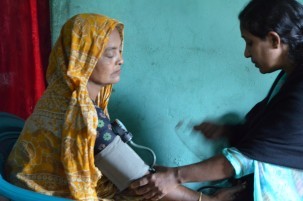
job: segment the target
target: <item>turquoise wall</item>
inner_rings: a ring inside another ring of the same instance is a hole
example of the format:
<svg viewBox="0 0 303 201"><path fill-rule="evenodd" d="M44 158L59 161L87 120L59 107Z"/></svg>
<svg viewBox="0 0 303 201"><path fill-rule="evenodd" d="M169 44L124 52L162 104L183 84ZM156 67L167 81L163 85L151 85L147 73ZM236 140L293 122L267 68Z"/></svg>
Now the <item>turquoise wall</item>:
<svg viewBox="0 0 303 201"><path fill-rule="evenodd" d="M53 41L57 38L62 24L69 18L77 13L88 12L101 13L120 20L125 24L124 66L121 81L115 85L109 108L112 119L119 118L134 135L134 141L152 148L156 152L158 165L177 166L195 162L209 157L217 152L224 146L226 142L209 142L196 133L191 132L190 125L206 119L222 119L226 121L235 121L240 118L258 101L265 96L276 74L262 75L249 60L244 58L244 41L240 38L239 26L237 15L247 1L239 0L214 0L210 1L202 0L110 0L75 0L71 1L63 0L51 0L52 14L52 25ZM183 120L182 126L177 124Z"/></svg>

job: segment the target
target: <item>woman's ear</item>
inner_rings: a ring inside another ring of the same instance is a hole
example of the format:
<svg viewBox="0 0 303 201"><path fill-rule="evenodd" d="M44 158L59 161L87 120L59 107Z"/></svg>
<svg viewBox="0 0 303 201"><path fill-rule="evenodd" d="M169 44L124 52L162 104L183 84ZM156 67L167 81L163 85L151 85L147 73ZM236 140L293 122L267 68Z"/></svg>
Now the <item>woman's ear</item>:
<svg viewBox="0 0 303 201"><path fill-rule="evenodd" d="M267 36L271 43L272 43L272 47L275 49L279 47L281 43L280 37L277 32L271 31L269 32L268 32Z"/></svg>

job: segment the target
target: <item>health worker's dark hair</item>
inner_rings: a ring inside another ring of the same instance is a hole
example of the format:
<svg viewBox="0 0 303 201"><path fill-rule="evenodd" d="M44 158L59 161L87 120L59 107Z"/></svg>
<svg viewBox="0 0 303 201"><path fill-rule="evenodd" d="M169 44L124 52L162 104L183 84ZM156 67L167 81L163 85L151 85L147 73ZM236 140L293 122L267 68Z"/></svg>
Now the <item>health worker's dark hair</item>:
<svg viewBox="0 0 303 201"><path fill-rule="evenodd" d="M238 17L240 21L241 28L262 39L264 39L268 33L268 32L273 31L277 33L281 38L281 42L288 45L289 49L289 57L295 64L299 65L303 65L303 6L298 2L294 0L251 0L244 8L240 13Z"/></svg>

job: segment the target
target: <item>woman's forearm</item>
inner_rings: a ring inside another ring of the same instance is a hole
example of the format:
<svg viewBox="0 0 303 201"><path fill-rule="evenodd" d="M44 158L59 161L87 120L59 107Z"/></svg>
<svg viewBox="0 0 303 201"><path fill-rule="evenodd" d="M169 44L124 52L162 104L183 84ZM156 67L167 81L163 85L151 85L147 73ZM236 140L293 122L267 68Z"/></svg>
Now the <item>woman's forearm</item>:
<svg viewBox="0 0 303 201"><path fill-rule="evenodd" d="M177 167L177 179L180 183L195 182L213 181L218 180L225 179L233 176L234 174L234 170L232 166L228 160L226 159L224 155L220 154L211 158L198 163L180 167Z"/></svg>
<svg viewBox="0 0 303 201"><path fill-rule="evenodd" d="M152 199L156 200L162 198L169 193L173 192L178 188L180 184L190 182L199 182L219 180L228 178L234 175L234 170L232 166L226 158L222 155L219 155L206 160L199 163L194 164L180 167L169 168L160 166L156 167L156 173L147 175L135 181L131 184L130 188L134 190L137 195L144 196L145 199ZM197 197L197 192L191 196Z"/></svg>

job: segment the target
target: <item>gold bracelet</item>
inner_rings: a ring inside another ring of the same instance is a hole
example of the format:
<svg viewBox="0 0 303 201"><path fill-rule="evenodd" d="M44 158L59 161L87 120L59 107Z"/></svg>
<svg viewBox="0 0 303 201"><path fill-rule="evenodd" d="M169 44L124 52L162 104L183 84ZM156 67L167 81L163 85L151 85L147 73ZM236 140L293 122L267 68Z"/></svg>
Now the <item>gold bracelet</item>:
<svg viewBox="0 0 303 201"><path fill-rule="evenodd" d="M202 192L200 192L199 199L198 201L202 201L203 196Z"/></svg>

